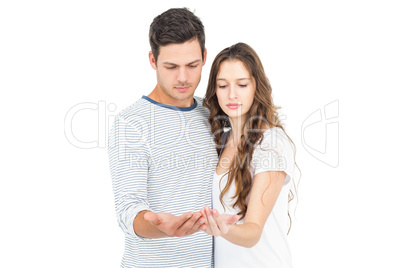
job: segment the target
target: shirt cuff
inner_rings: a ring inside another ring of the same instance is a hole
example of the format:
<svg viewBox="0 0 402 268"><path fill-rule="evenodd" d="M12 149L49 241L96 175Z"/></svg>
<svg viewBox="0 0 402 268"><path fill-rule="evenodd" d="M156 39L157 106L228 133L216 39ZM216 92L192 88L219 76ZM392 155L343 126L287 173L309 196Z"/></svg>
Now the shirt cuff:
<svg viewBox="0 0 402 268"><path fill-rule="evenodd" d="M126 234L127 235L135 239L143 240L147 239L140 236L135 233L133 224L135 218L140 212L145 210L154 212L146 205L139 205L141 206L137 206L131 210L125 218L127 219L123 222L121 218L119 223L123 230Z"/></svg>

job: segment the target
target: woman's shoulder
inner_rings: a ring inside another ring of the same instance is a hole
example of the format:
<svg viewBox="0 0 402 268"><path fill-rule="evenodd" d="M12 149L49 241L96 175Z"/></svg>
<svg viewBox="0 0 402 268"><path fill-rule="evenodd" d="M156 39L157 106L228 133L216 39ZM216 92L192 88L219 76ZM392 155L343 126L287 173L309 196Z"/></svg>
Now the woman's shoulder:
<svg viewBox="0 0 402 268"><path fill-rule="evenodd" d="M291 141L283 129L279 127L275 127L267 129L263 133L262 140L258 143L254 151L252 160L255 172L255 174L259 173L263 171L273 171L282 170L286 172L290 177L293 177L295 161L294 156L294 148L292 145Z"/></svg>
<svg viewBox="0 0 402 268"><path fill-rule="evenodd" d="M294 159L294 148L293 144L290 139L282 128L278 127L273 127L267 129L264 131L260 141L256 144L253 155L254 158L265 158L268 156L273 156L285 158L290 159Z"/></svg>
<svg viewBox="0 0 402 268"><path fill-rule="evenodd" d="M279 127L270 127L272 128L268 128L264 131L260 141L260 142L256 144L258 145L262 148L274 148L279 146L282 147L286 147L291 146L291 142L289 138L283 129Z"/></svg>

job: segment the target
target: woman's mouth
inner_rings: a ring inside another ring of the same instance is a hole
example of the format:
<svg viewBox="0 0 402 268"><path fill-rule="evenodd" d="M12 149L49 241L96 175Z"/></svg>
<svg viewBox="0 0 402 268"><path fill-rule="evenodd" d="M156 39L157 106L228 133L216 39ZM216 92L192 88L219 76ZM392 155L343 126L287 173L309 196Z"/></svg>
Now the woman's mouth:
<svg viewBox="0 0 402 268"><path fill-rule="evenodd" d="M226 105L229 109L236 109L240 107L242 105L238 103L230 103Z"/></svg>

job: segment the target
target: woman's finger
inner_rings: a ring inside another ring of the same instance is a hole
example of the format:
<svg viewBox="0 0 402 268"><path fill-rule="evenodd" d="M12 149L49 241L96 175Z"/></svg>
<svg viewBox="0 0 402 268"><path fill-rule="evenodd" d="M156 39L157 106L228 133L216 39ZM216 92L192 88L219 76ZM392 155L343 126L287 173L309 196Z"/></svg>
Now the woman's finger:
<svg viewBox="0 0 402 268"><path fill-rule="evenodd" d="M239 220L239 216L237 215L232 215L222 214L221 216L217 210L213 210L213 215L220 229L221 235L222 235L226 234L229 230L231 225L232 225L235 223Z"/></svg>
<svg viewBox="0 0 402 268"><path fill-rule="evenodd" d="M225 222L223 217L220 215L218 211L214 209L212 212L213 216L219 227L221 234L226 234L229 228L229 227L226 222Z"/></svg>
<svg viewBox="0 0 402 268"><path fill-rule="evenodd" d="M208 218L205 212L205 209L201 211L202 214L205 221L205 223L203 223L207 226L206 227L204 231L209 235L213 235L213 234L210 227L208 220Z"/></svg>
<svg viewBox="0 0 402 268"><path fill-rule="evenodd" d="M209 207L206 207L205 212L207 216L208 222L208 223L210 226L210 228L214 236L220 236L220 230L218 226L216 221L215 220Z"/></svg>

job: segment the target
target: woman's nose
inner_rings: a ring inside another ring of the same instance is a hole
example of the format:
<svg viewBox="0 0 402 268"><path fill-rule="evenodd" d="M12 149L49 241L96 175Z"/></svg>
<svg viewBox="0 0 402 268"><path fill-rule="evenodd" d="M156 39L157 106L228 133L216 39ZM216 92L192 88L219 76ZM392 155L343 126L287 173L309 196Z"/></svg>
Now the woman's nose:
<svg viewBox="0 0 402 268"><path fill-rule="evenodd" d="M237 95L233 87L232 86L229 90L229 99L236 99L237 97Z"/></svg>

